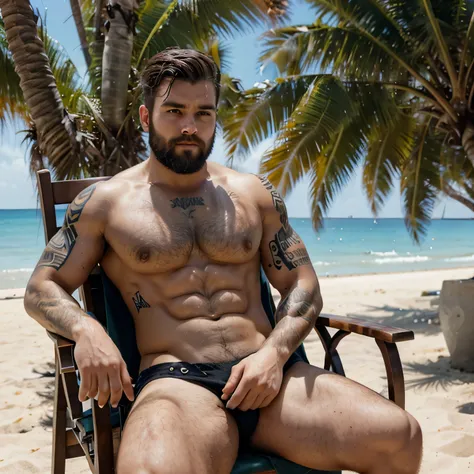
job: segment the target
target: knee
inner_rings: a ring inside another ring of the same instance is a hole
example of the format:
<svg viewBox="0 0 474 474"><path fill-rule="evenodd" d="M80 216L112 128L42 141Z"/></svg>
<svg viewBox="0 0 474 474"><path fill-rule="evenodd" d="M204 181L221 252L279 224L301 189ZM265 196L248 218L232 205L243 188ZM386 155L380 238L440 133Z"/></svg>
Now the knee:
<svg viewBox="0 0 474 474"><path fill-rule="evenodd" d="M412 454L421 454L422 448L422 431L420 426L416 419L413 416L406 412L403 412L403 420L400 425L398 441L398 451L408 451Z"/></svg>
<svg viewBox="0 0 474 474"><path fill-rule="evenodd" d="M422 431L420 426L416 419L407 412L402 411L394 422L390 446L386 453L391 461L397 468L392 472L411 473L417 473L420 467L422 458ZM384 456L386 463L387 457Z"/></svg>

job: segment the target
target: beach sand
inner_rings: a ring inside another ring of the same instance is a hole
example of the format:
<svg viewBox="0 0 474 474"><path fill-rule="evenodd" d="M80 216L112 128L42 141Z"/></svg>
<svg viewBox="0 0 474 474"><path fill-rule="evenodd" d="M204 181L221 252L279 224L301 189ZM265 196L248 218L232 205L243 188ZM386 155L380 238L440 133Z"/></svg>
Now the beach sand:
<svg viewBox="0 0 474 474"><path fill-rule="evenodd" d="M443 280L469 278L474 275L474 268L330 278L320 278L324 304L323 312L361 317L388 325L415 330L415 340L398 344L406 378L406 408L420 421L424 434L424 458L421 473L461 474L474 472L474 374L463 373L450 367L449 356L440 327L437 323L437 297L421 297L422 290L440 290ZM24 290L0 290L0 474L50 473L52 400L54 387L52 343L38 324L26 315L21 297ZM383 361L373 339L352 335L342 341L339 350L348 376L387 396L386 379ZM317 335L313 332L304 343L311 363L322 365L323 352ZM67 460L66 472L70 474L89 473L84 459Z"/></svg>

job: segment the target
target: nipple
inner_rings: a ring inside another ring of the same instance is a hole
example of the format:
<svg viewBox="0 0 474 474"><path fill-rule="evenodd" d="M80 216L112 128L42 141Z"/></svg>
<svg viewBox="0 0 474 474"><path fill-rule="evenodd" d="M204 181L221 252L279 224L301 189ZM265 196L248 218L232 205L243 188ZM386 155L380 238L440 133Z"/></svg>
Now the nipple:
<svg viewBox="0 0 474 474"><path fill-rule="evenodd" d="M140 248L137 253L137 256L139 261L144 263L148 261L150 257L150 252L149 248Z"/></svg>

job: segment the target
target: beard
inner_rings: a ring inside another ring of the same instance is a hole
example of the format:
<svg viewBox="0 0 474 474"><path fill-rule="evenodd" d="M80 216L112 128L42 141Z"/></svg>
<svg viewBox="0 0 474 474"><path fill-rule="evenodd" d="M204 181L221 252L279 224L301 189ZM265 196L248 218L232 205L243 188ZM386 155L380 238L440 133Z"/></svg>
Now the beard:
<svg viewBox="0 0 474 474"><path fill-rule="evenodd" d="M192 174L202 169L213 149L215 139L216 131L214 133L207 147L205 142L196 136L184 135L167 141L163 136L158 133L152 124L149 130L149 145L157 160L172 171L178 174ZM175 147L177 143L189 143L196 144L197 148L184 150L177 152Z"/></svg>

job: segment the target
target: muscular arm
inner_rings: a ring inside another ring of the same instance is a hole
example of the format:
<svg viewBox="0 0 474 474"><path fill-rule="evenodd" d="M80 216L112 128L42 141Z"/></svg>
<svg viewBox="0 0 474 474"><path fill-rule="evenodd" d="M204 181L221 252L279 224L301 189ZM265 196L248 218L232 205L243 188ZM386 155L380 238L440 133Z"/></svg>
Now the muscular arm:
<svg viewBox="0 0 474 474"><path fill-rule="evenodd" d="M303 341L313 327L322 308L322 300L318 280L304 244L298 234L294 231L289 223L286 206L279 194L266 178L258 177L260 183L256 184L258 200L262 214L263 228L263 235L260 249L263 268L270 282L281 294L281 300L276 311L276 325L272 332L265 342L263 348L274 348L277 352L281 363L285 363L289 357Z"/></svg>
<svg viewBox="0 0 474 474"><path fill-rule="evenodd" d="M85 313L71 295L87 278L94 265L98 262L103 251L104 242L102 231L103 211L96 193L96 186L92 185L80 193L68 207L62 227L47 245L33 273L27 286L24 302L26 311L44 327L49 330L69 339L76 341L82 330L87 329L91 330L99 324Z"/></svg>
<svg viewBox="0 0 474 474"><path fill-rule="evenodd" d="M93 398L98 395L99 406L104 406L110 398L110 404L117 406L124 390L129 400L133 400L133 390L125 362L117 348L100 323L85 313L71 295L87 278L91 271L101 258L104 247L104 225L109 201L104 191L105 183L91 186L80 193L68 208L63 225L56 235L48 243L37 265L27 286L24 303L26 311L45 328L76 342L74 352L75 360L81 376L79 400L83 401L88 397Z"/></svg>

